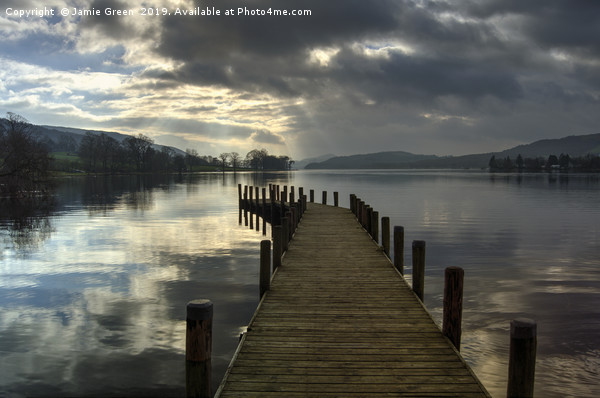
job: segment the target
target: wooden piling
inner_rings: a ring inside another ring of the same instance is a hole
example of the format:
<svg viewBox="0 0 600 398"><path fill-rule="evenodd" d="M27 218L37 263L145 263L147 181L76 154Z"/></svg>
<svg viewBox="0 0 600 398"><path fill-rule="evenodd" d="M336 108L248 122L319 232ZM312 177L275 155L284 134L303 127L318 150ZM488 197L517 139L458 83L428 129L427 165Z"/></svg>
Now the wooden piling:
<svg viewBox="0 0 600 398"><path fill-rule="evenodd" d="M404 275L404 227L400 226L394 226L394 265L395 267L401 275Z"/></svg>
<svg viewBox="0 0 600 398"><path fill-rule="evenodd" d="M314 190L312 189L309 191L310 195L310 202L313 203L314 203Z"/></svg>
<svg viewBox="0 0 600 398"><path fill-rule="evenodd" d="M413 280L413 290L419 299L423 302L424 294L424 283L425 261L425 254L426 242L423 240L414 240L412 243L412 262L413 268L412 272Z"/></svg>
<svg viewBox="0 0 600 398"><path fill-rule="evenodd" d="M281 201L284 203L288 201L288 189L287 185L283 187L283 191Z"/></svg>
<svg viewBox="0 0 600 398"><path fill-rule="evenodd" d="M254 189L251 185L249 188L248 209L249 207L249 223L250 221L249 227L250 229L254 229L254 223L253 204L253 193Z"/></svg>
<svg viewBox="0 0 600 398"><path fill-rule="evenodd" d="M537 342L537 325L534 320L525 318L519 318L512 321L510 325L510 347L509 368L507 394L507 398L518 397L533 397L534 389L535 369Z"/></svg>
<svg viewBox="0 0 600 398"><path fill-rule="evenodd" d="M452 342L456 349L460 351L462 315L463 289L464 270L459 267L447 267L445 270L445 279L443 305L443 322L442 333Z"/></svg>
<svg viewBox="0 0 600 398"><path fill-rule="evenodd" d="M351 212L356 215L356 202L355 204L356 199L356 195L354 194L350 194L349 196L350 208Z"/></svg>
<svg viewBox="0 0 600 398"><path fill-rule="evenodd" d="M281 218L282 224L282 245L283 253L287 251L289 247L289 219L285 216Z"/></svg>
<svg viewBox="0 0 600 398"><path fill-rule="evenodd" d="M379 213L378 211L374 211L372 212L371 223L371 235L373 239L376 243L379 243Z"/></svg>
<svg viewBox="0 0 600 398"><path fill-rule="evenodd" d="M338 207L339 205L339 193L337 192L333 192L334 204L335 207Z"/></svg>
<svg viewBox="0 0 600 398"><path fill-rule="evenodd" d="M247 204L248 196L248 186L244 186L244 214L245 226L248 226L248 208Z"/></svg>
<svg viewBox="0 0 600 398"><path fill-rule="evenodd" d="M327 203L327 191L323 191L322 194L322 204L326 205Z"/></svg>
<svg viewBox="0 0 600 398"><path fill-rule="evenodd" d="M261 211L262 221L263 219L262 225L263 235L266 235L266 229L267 218L266 211L267 207L266 202L267 198L266 197L266 188L262 188L262 207Z"/></svg>
<svg viewBox="0 0 600 398"><path fill-rule="evenodd" d="M281 266L282 254L283 249L282 246L282 225L277 225L272 227L273 233L273 272L279 267Z"/></svg>
<svg viewBox="0 0 600 398"><path fill-rule="evenodd" d="M390 256L390 218L388 217L382 217L382 245L384 252L389 259Z"/></svg>
<svg viewBox="0 0 600 398"><path fill-rule="evenodd" d="M271 266L271 240L262 240L260 246L260 281L259 285L260 295L260 299L270 288Z"/></svg>
<svg viewBox="0 0 600 398"><path fill-rule="evenodd" d="M203 299L201 300L194 300L187 303L186 313L186 397L195 397L208 398L212 397L211 386L211 362L212 340L213 305L210 300Z"/></svg>

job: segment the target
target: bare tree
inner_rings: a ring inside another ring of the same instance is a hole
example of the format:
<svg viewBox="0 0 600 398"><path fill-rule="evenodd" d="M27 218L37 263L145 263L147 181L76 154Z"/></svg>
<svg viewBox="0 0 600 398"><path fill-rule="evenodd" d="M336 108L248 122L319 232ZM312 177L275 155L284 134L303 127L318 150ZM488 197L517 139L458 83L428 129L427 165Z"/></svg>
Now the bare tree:
<svg viewBox="0 0 600 398"><path fill-rule="evenodd" d="M230 157L234 173L236 172L236 169L239 164L240 160L240 154L236 152L231 152L230 155Z"/></svg>
<svg viewBox="0 0 600 398"><path fill-rule="evenodd" d="M230 157L230 154L228 153L221 153L219 156L222 162L222 169L224 174L226 166L227 165L227 161Z"/></svg>
<svg viewBox="0 0 600 398"><path fill-rule="evenodd" d="M6 119L2 120L0 124L0 190L13 193L38 190L44 184L49 173L50 156L46 147L32 136L32 126L24 117L9 112Z"/></svg>

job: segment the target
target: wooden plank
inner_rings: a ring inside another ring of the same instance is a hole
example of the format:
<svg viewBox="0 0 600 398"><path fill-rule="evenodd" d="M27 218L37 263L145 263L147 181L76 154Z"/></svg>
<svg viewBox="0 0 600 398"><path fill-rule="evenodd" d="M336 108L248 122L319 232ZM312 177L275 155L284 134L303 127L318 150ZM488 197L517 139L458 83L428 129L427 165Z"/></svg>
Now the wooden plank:
<svg viewBox="0 0 600 398"><path fill-rule="evenodd" d="M489 395L458 353L441 333L426 310L380 248L370 238L347 209L310 203L308 208L271 283L270 289L263 298L217 393L217 397L315 397L440 396L485 397Z"/></svg>

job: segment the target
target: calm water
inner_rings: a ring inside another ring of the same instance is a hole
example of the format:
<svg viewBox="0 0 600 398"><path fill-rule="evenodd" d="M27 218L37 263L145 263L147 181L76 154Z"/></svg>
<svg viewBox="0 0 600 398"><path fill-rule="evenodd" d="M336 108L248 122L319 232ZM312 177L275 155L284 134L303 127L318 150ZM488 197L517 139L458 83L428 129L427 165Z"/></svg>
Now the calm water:
<svg viewBox="0 0 600 398"><path fill-rule="evenodd" d="M425 304L440 323L444 267L457 264L465 269L462 353L493 396L505 396L510 319L525 316L538 321L538 351L536 397L600 396L600 183L598 176L530 174L521 176L473 172L399 171L305 171L277 174L208 174L182 178L168 177L75 178L62 181L54 201L23 207L3 200L0 215L0 396L114 395L179 396L184 394L185 303L194 298L211 298L215 307L213 361L214 385L219 382L236 347L239 334L250 319L258 301L258 248L263 233L238 225L237 184L265 186L272 182L315 189L319 200L321 190L339 191L342 206L348 207L348 194L355 193L396 224L405 226L407 277L410 281L410 241L417 239L427 240Z"/></svg>

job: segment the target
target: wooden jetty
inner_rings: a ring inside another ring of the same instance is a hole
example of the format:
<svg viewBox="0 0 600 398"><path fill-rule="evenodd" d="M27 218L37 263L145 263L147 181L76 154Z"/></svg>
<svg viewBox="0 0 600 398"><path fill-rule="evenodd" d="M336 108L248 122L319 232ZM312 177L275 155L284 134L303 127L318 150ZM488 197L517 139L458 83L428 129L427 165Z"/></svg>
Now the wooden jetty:
<svg viewBox="0 0 600 398"><path fill-rule="evenodd" d="M489 397L488 393L451 342L434 322L419 298L408 285L399 270L366 231L355 215L362 216L360 211L305 202L299 206L303 215L288 248L275 271L255 313L216 394L218 398L241 397L381 397L385 396L438 397ZM287 211L284 199L278 201L280 212ZM265 204L263 214L271 213L273 208Z"/></svg>

